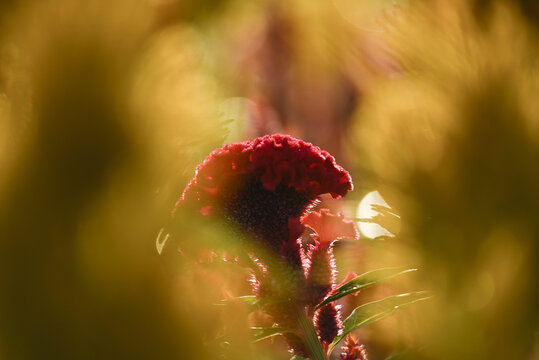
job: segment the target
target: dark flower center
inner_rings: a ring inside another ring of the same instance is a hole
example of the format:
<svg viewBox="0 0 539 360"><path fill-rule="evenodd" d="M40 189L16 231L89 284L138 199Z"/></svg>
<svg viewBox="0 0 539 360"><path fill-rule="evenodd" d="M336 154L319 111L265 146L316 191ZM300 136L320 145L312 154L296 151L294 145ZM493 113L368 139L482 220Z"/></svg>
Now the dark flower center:
<svg viewBox="0 0 539 360"><path fill-rule="evenodd" d="M278 185L274 190L266 190L258 179L251 178L233 195L225 199L223 208L225 217L237 224L246 232L253 237L263 245L274 251L279 251L282 244L288 240L289 232L288 220L291 216L297 218L302 215L306 208L312 200L308 198L294 189L283 184Z"/></svg>

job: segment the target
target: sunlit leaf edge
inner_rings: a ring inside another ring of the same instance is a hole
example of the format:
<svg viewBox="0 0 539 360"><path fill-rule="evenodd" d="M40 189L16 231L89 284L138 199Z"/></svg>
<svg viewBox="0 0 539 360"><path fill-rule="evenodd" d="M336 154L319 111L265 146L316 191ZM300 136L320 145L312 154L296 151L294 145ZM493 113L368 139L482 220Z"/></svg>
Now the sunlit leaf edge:
<svg viewBox="0 0 539 360"><path fill-rule="evenodd" d="M371 302L358 306L343 322L343 329L342 334L336 337L330 346L331 350L349 333L357 329L377 321L384 319L393 313L398 309L417 302L429 299L433 296L431 292L425 291L418 291L416 292L408 293L392 296L379 300Z"/></svg>
<svg viewBox="0 0 539 360"><path fill-rule="evenodd" d="M255 340L254 341L256 342L282 334L287 332L291 332L292 330L288 328L274 327L251 327L251 330L253 334Z"/></svg>
<svg viewBox="0 0 539 360"><path fill-rule="evenodd" d="M327 298L316 307L318 309L325 305L343 297L374 285L380 282L397 276L403 274L418 270L416 268L398 267L394 267L392 268L385 268L373 270L362 274L340 286L340 287L336 289L337 292Z"/></svg>
<svg viewBox="0 0 539 360"><path fill-rule="evenodd" d="M262 307L266 305L285 302L290 301L280 298L269 298L259 299L254 295L248 295L244 296L240 296L235 298L229 299L224 299L214 305L219 306L224 306L228 305L233 302L238 302L242 303L247 306L249 312L252 312L258 310Z"/></svg>

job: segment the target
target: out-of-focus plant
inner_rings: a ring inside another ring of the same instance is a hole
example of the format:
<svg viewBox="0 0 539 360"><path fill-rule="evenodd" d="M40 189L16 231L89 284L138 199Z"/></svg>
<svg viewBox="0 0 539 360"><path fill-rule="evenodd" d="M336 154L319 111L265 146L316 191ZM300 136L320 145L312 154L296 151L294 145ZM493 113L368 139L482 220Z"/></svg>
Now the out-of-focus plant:
<svg viewBox="0 0 539 360"><path fill-rule="evenodd" d="M480 359L532 358L537 351L537 317L538 289L536 283L539 230L536 215L538 211L539 109L536 97L539 92L537 31L508 2L494 2L491 11L484 14L486 21L478 25L467 2L441 2L406 7L389 21L382 37L401 69L390 77L380 76L356 116L356 130L350 140L352 147L359 150L356 159L363 172L370 175L381 192L390 196L399 209L403 226L401 237L418 250L424 270L424 282L437 291L436 305L414 330L415 338L422 338L423 350L403 358L448 359Z"/></svg>
<svg viewBox="0 0 539 360"><path fill-rule="evenodd" d="M152 27L155 13L149 4L122 1L106 2L48 0L40 2L18 1L2 2L0 51L0 270L0 357L8 359L185 358L213 357L217 352L208 353L196 327L201 318L195 319L189 311L189 298L180 296L179 291L169 283L155 254L152 240L162 224L163 195L170 180L181 184L183 172L197 160L197 150L205 154L224 138L217 114L203 115L218 107L217 91L209 90L197 49L187 37L167 39L154 46L162 38ZM166 64L149 61L167 51L176 56ZM182 92L179 85L164 90L161 85L164 78L185 86ZM145 94L159 94L159 98L141 95L137 82L144 82ZM178 108L168 109L174 116L162 115L171 103L181 103ZM195 138L206 139L196 147L187 142ZM204 122L204 127L190 121Z"/></svg>

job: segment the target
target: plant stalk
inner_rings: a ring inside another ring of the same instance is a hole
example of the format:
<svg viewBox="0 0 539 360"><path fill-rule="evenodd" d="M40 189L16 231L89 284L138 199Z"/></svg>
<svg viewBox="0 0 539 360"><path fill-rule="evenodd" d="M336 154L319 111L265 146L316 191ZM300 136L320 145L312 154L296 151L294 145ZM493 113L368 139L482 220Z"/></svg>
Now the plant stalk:
<svg viewBox="0 0 539 360"><path fill-rule="evenodd" d="M308 319L305 313L305 309L298 309L298 320L301 327L304 333L306 341L306 345L309 352L312 360L328 360L321 345L313 325Z"/></svg>

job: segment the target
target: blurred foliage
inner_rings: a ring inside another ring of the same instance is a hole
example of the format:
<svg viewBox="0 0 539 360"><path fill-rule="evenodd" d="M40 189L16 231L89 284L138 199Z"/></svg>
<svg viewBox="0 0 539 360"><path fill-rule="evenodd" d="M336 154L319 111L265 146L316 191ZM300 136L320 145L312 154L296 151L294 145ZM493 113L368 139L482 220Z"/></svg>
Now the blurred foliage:
<svg viewBox="0 0 539 360"><path fill-rule="evenodd" d="M2 126L0 213L1 357L13 359L48 358L162 358L207 357L194 319L187 316L189 302L182 299L180 292L164 277L152 241L163 220L161 206L169 212L174 200L157 200L154 193L174 181L175 198L189 165L202 158L200 153L190 160L178 143L192 141L198 136L205 139L206 146L190 147L190 151L205 153L220 143L219 125L211 109L213 92L192 87L198 64L190 53L197 51L187 41L171 39L158 50L151 46L159 35L150 32L151 14L147 7L122 1L94 3L52 0L38 3L20 3L6 22L9 33L2 38ZM162 56L159 51L182 53L167 70L169 80L178 84L164 92L159 88L163 75L145 67L148 58ZM161 116L162 103L178 97L192 98L195 112L186 105L174 110L174 117ZM145 90L161 96L137 98L136 82L146 80ZM200 121L206 126L181 126L190 121ZM197 101L204 97L204 116ZM163 140L161 131L169 131Z"/></svg>
<svg viewBox="0 0 539 360"><path fill-rule="evenodd" d="M514 3L521 14L523 16L534 26L539 26L539 2L532 0L518 0L514 2ZM490 17L493 10L495 11L496 6L498 2L491 0L475 0L474 4L473 9L475 15L479 21L487 23Z"/></svg>
<svg viewBox="0 0 539 360"><path fill-rule="evenodd" d="M298 1L292 5L278 1L116 1L46 0L38 2L9 0L0 3L0 359L190 358L279 359L288 357L282 338L265 339L253 345L249 325L272 326L270 320L238 303L224 307L214 306L221 300L249 294L248 273L242 267L219 261L199 262L205 245L229 243L230 232L200 224L186 216L179 225L184 242L191 242L195 254L161 259L154 246L159 229L168 230L171 209L200 161L223 141L240 140L274 132L287 132L328 150L353 173L357 192L347 201L323 199L323 205L353 217L359 196L377 189L402 218L398 237L342 243L335 249L341 280L349 269L360 273L383 267L414 266L420 271L342 301L345 317L359 304L408 291L431 289L435 298L356 331L373 360L395 355L398 359L534 359L538 357L539 190L539 71L538 6L536 1L469 0L392 1Z"/></svg>
<svg viewBox="0 0 539 360"><path fill-rule="evenodd" d="M536 283L539 231L537 217L539 174L537 164L539 160L539 108L535 97L539 92L537 35L511 6L495 3L486 29L476 23L466 5L447 6L440 14L440 7L421 6L401 16L396 26L385 34L387 43L394 51L403 71L395 78L381 80L358 112L355 136L364 156L356 159L372 172L388 193L393 195L401 212L406 234L420 250L426 282L440 294L438 305L425 323L421 336L430 339L430 345L421 358L443 359L447 358L476 359L530 358L537 335L537 311L538 293Z"/></svg>

